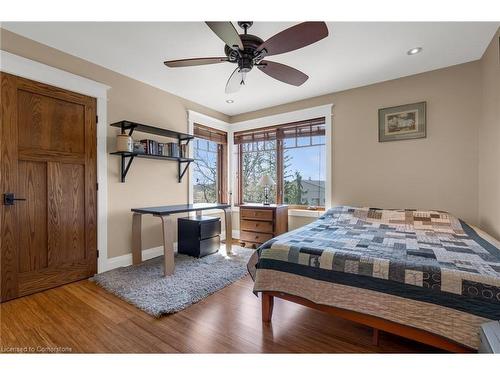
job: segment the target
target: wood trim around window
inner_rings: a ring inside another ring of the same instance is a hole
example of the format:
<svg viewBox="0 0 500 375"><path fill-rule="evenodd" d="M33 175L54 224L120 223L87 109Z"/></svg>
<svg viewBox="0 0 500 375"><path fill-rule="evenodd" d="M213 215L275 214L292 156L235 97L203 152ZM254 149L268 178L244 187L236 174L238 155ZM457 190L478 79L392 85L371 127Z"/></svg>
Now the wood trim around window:
<svg viewBox="0 0 500 375"><path fill-rule="evenodd" d="M238 132L234 133L234 141L235 145L238 149L237 160L238 169L236 174L237 190L238 195L235 201L235 205L241 205L245 203L243 199L243 183L242 179L243 157L243 149L242 145L246 143L275 140L276 142L276 177L275 202L278 204L284 204L284 140L292 136L298 138L302 137L325 136L326 132L325 126L326 122L325 116L316 118L278 125L248 130ZM303 205L292 205L291 208L305 209L309 206ZM319 206L314 210L324 210L324 206Z"/></svg>
<svg viewBox="0 0 500 375"><path fill-rule="evenodd" d="M276 175L277 173L276 180L276 204L283 204L284 188L284 155L283 140L279 139L277 140L276 151L277 155L276 156L276 169L277 167Z"/></svg>
<svg viewBox="0 0 500 375"><path fill-rule="evenodd" d="M215 129L197 123L193 123L193 133L196 138L204 139L215 142L219 144L227 144L227 132Z"/></svg>
<svg viewBox="0 0 500 375"><path fill-rule="evenodd" d="M325 135L325 117L319 117L317 118L299 121L283 124L236 132L234 134L234 144L249 143L260 141L269 141L279 139L302 137L308 137L321 135Z"/></svg>
<svg viewBox="0 0 500 375"><path fill-rule="evenodd" d="M223 131L215 129L194 122L193 127L193 133L196 138L203 139L217 143L217 201L220 203L229 203L228 190L228 180L227 145L227 133Z"/></svg>
<svg viewBox="0 0 500 375"><path fill-rule="evenodd" d="M227 170L228 172L227 157L227 144L218 144L217 153L217 167L218 169L217 174L218 202L223 203L229 203L228 190L228 175Z"/></svg>

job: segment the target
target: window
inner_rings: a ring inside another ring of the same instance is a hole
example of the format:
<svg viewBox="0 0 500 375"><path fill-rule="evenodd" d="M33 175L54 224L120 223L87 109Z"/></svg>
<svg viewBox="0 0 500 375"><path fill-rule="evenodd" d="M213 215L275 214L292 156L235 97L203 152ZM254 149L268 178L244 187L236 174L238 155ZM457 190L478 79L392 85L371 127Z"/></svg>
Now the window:
<svg viewBox="0 0 500 375"><path fill-rule="evenodd" d="M284 181L283 202L290 205L325 207L325 136L320 136L297 138L289 138L284 141L283 177Z"/></svg>
<svg viewBox="0 0 500 375"><path fill-rule="evenodd" d="M199 124L194 124L194 132L195 138L193 141L193 156L195 160L194 164L192 181L193 185L193 203L214 203L219 202L223 203L227 202L227 181L226 174L227 134L221 131L209 128Z"/></svg>
<svg viewBox="0 0 500 375"><path fill-rule="evenodd" d="M259 186L259 181L262 175L267 174L275 177L277 169L276 141L261 141L259 142L245 143L241 145L242 149L242 184L243 202L264 202L264 192L261 186ZM271 186L269 197L270 203L276 203L276 191L275 186Z"/></svg>
<svg viewBox="0 0 500 375"><path fill-rule="evenodd" d="M303 207L315 206L325 207L325 117L265 128L235 133L235 142L237 146L238 166L238 195L237 200L240 204L245 203L261 203L264 199L263 187L259 185L259 181L263 174L269 174L275 182L270 191L270 203L285 203L292 206Z"/></svg>

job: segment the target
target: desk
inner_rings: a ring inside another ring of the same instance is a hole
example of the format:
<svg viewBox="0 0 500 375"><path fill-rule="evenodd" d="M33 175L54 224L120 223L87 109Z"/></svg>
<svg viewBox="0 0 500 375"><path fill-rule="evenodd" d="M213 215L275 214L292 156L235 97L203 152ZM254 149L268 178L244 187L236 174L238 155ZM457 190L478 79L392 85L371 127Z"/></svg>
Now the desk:
<svg viewBox="0 0 500 375"><path fill-rule="evenodd" d="M164 255L164 276L173 275L175 266L174 259L174 234L173 230L175 225L173 214L192 212L196 212L196 216L201 216L203 210L208 210L219 209L224 211L224 216L226 232L226 253L231 254L232 227L231 208L230 204L222 204L217 203L213 204L188 204L130 209L133 213L132 234L132 246L133 264L135 265L142 262L142 240L141 236L142 228L142 215L152 215L161 219L162 224Z"/></svg>

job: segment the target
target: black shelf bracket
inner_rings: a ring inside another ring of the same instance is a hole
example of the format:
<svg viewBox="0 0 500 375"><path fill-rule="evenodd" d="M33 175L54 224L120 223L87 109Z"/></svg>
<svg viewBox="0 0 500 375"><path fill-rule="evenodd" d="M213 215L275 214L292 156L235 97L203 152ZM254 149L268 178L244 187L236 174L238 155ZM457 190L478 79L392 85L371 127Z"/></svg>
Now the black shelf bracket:
<svg viewBox="0 0 500 375"><path fill-rule="evenodd" d="M121 182L124 183L125 181L125 179L130 167L135 156L136 155L126 155L122 154L121 157ZM128 162L126 165L126 159L129 158Z"/></svg>
<svg viewBox="0 0 500 375"><path fill-rule="evenodd" d="M179 161L178 164L178 180L179 184L181 182L183 177L187 171L192 161ZM180 170L182 169L181 164L183 164L185 163L186 165L182 171Z"/></svg>

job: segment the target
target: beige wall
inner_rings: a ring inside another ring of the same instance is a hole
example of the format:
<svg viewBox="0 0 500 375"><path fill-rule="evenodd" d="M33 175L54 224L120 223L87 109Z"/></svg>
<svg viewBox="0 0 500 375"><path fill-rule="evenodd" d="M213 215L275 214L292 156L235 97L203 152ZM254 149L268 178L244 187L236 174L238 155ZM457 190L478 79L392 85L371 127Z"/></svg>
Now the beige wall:
<svg viewBox="0 0 500 375"><path fill-rule="evenodd" d="M5 30L1 29L1 42L0 49L103 83L112 87L108 92L108 122L112 123L124 119L141 122L180 131L187 131L187 110L191 109L228 122L228 117L222 114L99 66L25 38ZM118 156L108 155L108 258L130 253L131 233L131 217L130 208L168 204L175 204L188 200L188 179L184 178L181 184L177 182L177 163L146 159L135 159L124 184L119 182L119 160ZM146 217L144 222L143 247L148 248L158 246L161 242L161 231L154 218ZM115 128L108 127L108 151L115 149L115 136L119 131Z"/></svg>
<svg viewBox="0 0 500 375"><path fill-rule="evenodd" d="M316 220L318 218L314 217L294 216L289 216L289 231L299 228L312 222Z"/></svg>
<svg viewBox="0 0 500 375"><path fill-rule="evenodd" d="M478 127L481 111L481 78L480 63L476 61L447 68L292 103L232 117L231 123L330 103L334 103L333 116L333 154L332 173L333 179L332 204L381 207L401 207L446 210L476 225L478 219L478 157L477 153ZM421 139L382 143L378 143L378 109L421 101L427 101L427 138Z"/></svg>
<svg viewBox="0 0 500 375"><path fill-rule="evenodd" d="M186 110L191 109L233 123L259 117L326 104L333 103L333 204L348 204L361 206L430 208L449 211L473 224L477 224L498 237L500 232L499 194L500 178L499 163L500 157L498 115L498 73L495 69L495 55L498 59L498 46L492 44L482 60L403 78L327 95L231 117L219 113L91 63L2 30L1 49L104 83L112 87L109 93L108 122L126 119L134 120L183 131L187 131ZM108 255L112 257L130 253L131 207L175 203L188 200L187 178L180 185L176 181L176 164L144 159L135 161L124 184L118 182L119 162L118 157L108 156ZM428 131L426 139L379 143L377 129L377 112L379 108L409 103L427 100L427 119ZM151 219L145 221L144 248L154 247L160 245L160 229ZM314 218L294 217L290 219L290 229L306 224ZM108 133L108 149L113 150L116 130L109 128ZM239 226L235 217L235 230Z"/></svg>
<svg viewBox="0 0 500 375"><path fill-rule="evenodd" d="M479 224L482 229L498 239L500 239L500 60L499 42L500 34L500 28L490 44L481 61L482 77L482 119L479 128Z"/></svg>

